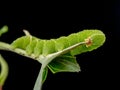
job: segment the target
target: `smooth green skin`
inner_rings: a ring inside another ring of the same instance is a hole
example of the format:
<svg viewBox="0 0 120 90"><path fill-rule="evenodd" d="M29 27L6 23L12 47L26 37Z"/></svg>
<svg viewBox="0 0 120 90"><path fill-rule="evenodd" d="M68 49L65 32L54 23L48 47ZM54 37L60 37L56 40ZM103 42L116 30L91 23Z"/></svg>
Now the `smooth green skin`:
<svg viewBox="0 0 120 90"><path fill-rule="evenodd" d="M66 36L63 36L57 39L53 39L47 40L39 39L31 35L30 34L28 31L24 31L26 35L19 38L12 42L12 44L8 44L6 43L0 42L0 49L4 50L8 50L16 53L33 59L38 61L38 62L42 64L41 67L39 74L34 87L34 90L41 90L43 82L45 81L48 73L48 67L53 73L62 72L78 72L80 71L80 67L76 60L75 55L77 55L86 52L91 51L98 48L98 47L102 46L105 41L105 36L103 32L99 30L82 30L84 31L79 31L81 32L71 34L65 37ZM90 42L86 41L86 39L90 41L91 42L89 46L88 43Z"/></svg>

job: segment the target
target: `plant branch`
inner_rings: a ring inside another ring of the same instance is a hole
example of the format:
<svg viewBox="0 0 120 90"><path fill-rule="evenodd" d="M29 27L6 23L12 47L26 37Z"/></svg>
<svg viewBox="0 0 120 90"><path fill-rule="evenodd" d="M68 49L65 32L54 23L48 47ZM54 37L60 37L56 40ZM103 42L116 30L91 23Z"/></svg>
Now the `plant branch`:
<svg viewBox="0 0 120 90"><path fill-rule="evenodd" d="M0 76L0 87L2 87L3 86L6 79L8 75L8 65L2 56L0 54L0 65L1 69Z"/></svg>
<svg viewBox="0 0 120 90"><path fill-rule="evenodd" d="M43 79L43 73L46 66L45 66L42 64L41 68L38 75L37 79L35 83L34 89L32 90L41 90L42 89Z"/></svg>

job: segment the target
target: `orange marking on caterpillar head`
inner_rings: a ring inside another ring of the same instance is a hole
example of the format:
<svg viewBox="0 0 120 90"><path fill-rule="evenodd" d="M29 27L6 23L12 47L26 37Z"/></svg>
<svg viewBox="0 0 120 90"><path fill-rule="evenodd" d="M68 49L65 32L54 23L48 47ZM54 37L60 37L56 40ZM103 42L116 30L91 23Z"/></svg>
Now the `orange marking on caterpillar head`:
<svg viewBox="0 0 120 90"><path fill-rule="evenodd" d="M91 37L87 37L89 38L85 39L86 47L88 47L92 45L92 41Z"/></svg>

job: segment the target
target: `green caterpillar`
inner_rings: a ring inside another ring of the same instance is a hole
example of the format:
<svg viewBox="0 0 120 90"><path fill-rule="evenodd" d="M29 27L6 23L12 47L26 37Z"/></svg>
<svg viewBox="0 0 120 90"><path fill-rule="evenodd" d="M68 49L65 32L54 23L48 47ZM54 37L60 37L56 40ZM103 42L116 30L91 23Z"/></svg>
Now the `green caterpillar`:
<svg viewBox="0 0 120 90"><path fill-rule="evenodd" d="M23 36L17 39L11 44L14 48L18 48L26 51L28 55L34 54L35 57L39 57L37 56L42 55L46 56L46 55L60 51L64 49L80 42L82 42L86 40L84 39L90 38L92 41L92 45L88 47L85 46L87 45L83 45L78 47L74 49L69 52L70 55L75 55L85 52L90 51L97 48L103 44L105 40L105 36L104 36L103 32L102 32L99 30L83 30L83 31L76 33L71 34L65 37L66 36L63 36L57 39L49 39L51 40L40 39L36 37L29 35L31 34L26 34L26 36Z"/></svg>
<svg viewBox="0 0 120 90"><path fill-rule="evenodd" d="M24 31L26 35L19 38L14 41L10 44L4 43L5 42L0 42L0 49L2 50L6 50L11 51L16 53L33 59L39 61L37 62L41 63L41 68L39 73L33 90L41 90L42 86L42 85L46 79L48 73L48 69L50 69L53 73L62 72L78 72L80 71L80 67L76 60L75 55L76 55L89 51L91 51L98 48L98 47L102 46L105 41L105 36L103 32L99 30L85 30L75 33L71 34L67 36L63 36L56 39L52 39L48 40L44 39L40 39L36 37L29 34L29 32L24 30ZM3 29L2 30L0 33L0 35L1 35L7 31Z"/></svg>

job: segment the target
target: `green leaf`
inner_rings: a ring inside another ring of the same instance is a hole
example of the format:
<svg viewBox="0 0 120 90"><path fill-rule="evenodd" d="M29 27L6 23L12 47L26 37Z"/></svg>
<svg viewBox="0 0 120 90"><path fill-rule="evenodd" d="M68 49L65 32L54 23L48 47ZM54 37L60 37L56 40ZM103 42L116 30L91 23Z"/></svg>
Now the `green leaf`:
<svg viewBox="0 0 120 90"><path fill-rule="evenodd" d="M47 77L48 72L48 68L46 67L43 72L42 81L42 83L44 83Z"/></svg>
<svg viewBox="0 0 120 90"><path fill-rule="evenodd" d="M8 31L8 27L7 26L3 26L0 30L0 36Z"/></svg>
<svg viewBox="0 0 120 90"><path fill-rule="evenodd" d="M79 72L80 71L80 67L76 60L76 58L72 56L67 56L63 55L63 56L58 57L53 60L53 61L48 64L49 69L54 73L63 72Z"/></svg>

